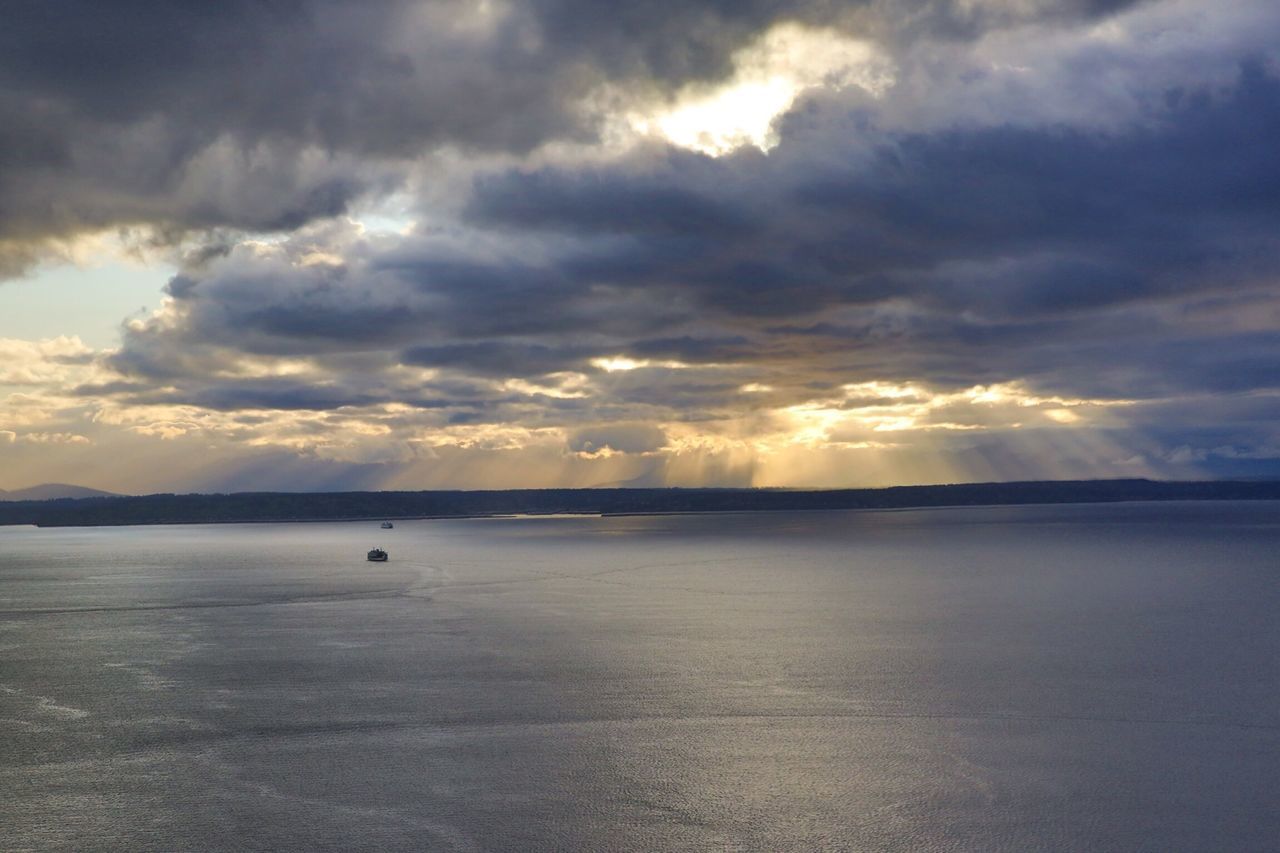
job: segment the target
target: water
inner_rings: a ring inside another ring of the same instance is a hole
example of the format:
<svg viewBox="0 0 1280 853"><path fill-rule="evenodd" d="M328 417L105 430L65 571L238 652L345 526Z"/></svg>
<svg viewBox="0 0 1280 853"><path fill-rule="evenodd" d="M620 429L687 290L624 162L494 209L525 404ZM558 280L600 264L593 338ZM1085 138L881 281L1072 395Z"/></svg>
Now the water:
<svg viewBox="0 0 1280 853"><path fill-rule="evenodd" d="M385 532L374 523L0 530L0 832L5 850L928 850L1251 851L1280 849L1280 511L1278 503L1077 506L719 516L406 521ZM381 543L392 562L367 564L364 552Z"/></svg>

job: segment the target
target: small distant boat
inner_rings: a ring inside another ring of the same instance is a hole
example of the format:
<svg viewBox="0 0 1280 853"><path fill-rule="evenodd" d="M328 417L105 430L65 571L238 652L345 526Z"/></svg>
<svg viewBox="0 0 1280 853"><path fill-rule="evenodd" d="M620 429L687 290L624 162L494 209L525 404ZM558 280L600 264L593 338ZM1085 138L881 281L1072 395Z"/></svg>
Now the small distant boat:
<svg viewBox="0 0 1280 853"><path fill-rule="evenodd" d="M390 521L385 521L381 523L381 529L390 529L394 528L394 524Z"/></svg>
<svg viewBox="0 0 1280 853"><path fill-rule="evenodd" d="M374 548L367 553L367 560L375 562L387 562L389 556L387 552L380 548Z"/></svg>

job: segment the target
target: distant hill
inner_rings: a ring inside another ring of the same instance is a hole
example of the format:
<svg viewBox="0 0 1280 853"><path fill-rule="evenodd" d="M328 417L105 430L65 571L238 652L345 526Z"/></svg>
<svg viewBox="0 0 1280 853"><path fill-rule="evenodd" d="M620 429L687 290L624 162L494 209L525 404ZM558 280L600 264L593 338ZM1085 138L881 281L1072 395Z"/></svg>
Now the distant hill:
<svg viewBox="0 0 1280 853"><path fill-rule="evenodd" d="M812 490L640 488L471 491L303 493L166 494L132 497L105 497L0 503L0 524L30 524L49 526L415 518L567 513L632 514L699 512L910 508L921 507L1194 500L1280 500L1280 481L1233 481L1163 482L1144 480L1105 480L1101 481L1053 481L912 486L880 489Z"/></svg>
<svg viewBox="0 0 1280 853"><path fill-rule="evenodd" d="M70 498L115 497L119 495L110 492L69 484L49 483L10 491L0 490L0 501L35 501Z"/></svg>

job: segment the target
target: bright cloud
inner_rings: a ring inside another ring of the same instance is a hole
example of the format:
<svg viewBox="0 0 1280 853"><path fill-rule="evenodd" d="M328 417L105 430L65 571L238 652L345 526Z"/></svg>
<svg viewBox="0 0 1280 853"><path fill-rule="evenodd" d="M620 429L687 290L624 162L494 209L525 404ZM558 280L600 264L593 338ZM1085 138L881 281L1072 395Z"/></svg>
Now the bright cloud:
<svg viewBox="0 0 1280 853"><path fill-rule="evenodd" d="M728 79L712 85L691 86L678 93L672 106L650 115L633 115L629 121L640 133L657 133L676 145L715 157L749 144L766 153L779 142L773 124L804 92L821 87L837 91L853 86L879 98L893 83L893 64L870 43L853 39L831 30L808 28L789 23L776 26L733 55L734 72Z"/></svg>

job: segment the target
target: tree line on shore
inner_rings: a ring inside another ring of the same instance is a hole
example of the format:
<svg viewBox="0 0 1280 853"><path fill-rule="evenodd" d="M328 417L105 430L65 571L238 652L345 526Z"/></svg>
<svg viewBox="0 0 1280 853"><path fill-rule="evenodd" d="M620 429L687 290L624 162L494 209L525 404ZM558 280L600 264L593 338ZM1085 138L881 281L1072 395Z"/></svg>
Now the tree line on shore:
<svg viewBox="0 0 1280 853"><path fill-rule="evenodd" d="M1280 500L1280 481L1216 481L1170 482L1133 479L1129 480L1045 481L827 490L672 488L552 489L470 491L394 491L372 492L185 494L78 498L0 503L0 525L75 526L296 521L495 516L517 514L581 513L586 514L641 514L746 511L876 509L923 507L1177 500Z"/></svg>

